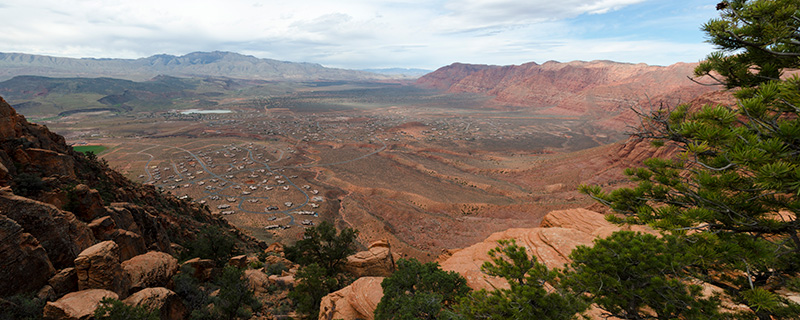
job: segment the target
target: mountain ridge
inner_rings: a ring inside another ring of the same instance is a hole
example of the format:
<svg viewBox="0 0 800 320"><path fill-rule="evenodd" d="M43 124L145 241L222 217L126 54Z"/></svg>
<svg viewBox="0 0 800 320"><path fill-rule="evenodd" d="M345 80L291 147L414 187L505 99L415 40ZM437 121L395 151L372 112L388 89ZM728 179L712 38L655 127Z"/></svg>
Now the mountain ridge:
<svg viewBox="0 0 800 320"><path fill-rule="evenodd" d="M492 96L497 104L522 108L543 114L594 117L604 127L622 129L636 117L630 106L655 106L662 104L673 106L718 88L699 85L690 78L697 63L678 63L668 66L655 66L598 60L593 61L574 61L565 63L550 61L540 64L533 62L517 65L498 66L455 63L441 68L418 79L415 84L425 87L433 88L452 93L476 93Z"/></svg>
<svg viewBox="0 0 800 320"><path fill-rule="evenodd" d="M135 59L91 58L69 58L19 53L0 53L0 82L21 75L32 75L54 77L110 77L138 81L146 80L161 75L188 77L222 76L246 79L294 81L323 80L392 80L391 76L361 71L325 67L317 63L283 61L271 59L264 59L232 52L214 51L210 52L194 52L180 56L161 54Z"/></svg>

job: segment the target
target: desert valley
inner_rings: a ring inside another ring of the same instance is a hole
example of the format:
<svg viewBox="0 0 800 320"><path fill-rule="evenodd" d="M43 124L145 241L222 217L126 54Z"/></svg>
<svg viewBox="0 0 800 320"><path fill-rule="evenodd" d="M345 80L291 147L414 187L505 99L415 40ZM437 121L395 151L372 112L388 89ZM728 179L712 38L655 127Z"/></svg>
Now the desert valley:
<svg viewBox="0 0 800 320"><path fill-rule="evenodd" d="M484 1L430 7L379 1L366 21L312 7L276 6L269 26L258 24L273 12L259 2L238 11L228 33L174 31L146 21L104 38L126 48L125 36L159 31L152 43L133 41L137 46L178 48L194 36L216 46L258 47L262 56L288 52L347 65L364 65L360 70L269 59L227 51L199 51L182 55L158 54L140 58L74 58L22 53L0 53L0 319L88 320L267 319L566 319L800 319L800 48L800 4L790 0L728 0L691 8L720 13L700 28L717 50L701 61L654 65L597 60L529 62L505 65L452 63L429 70L413 68L375 68L376 52L391 52L386 61L403 61L410 52L434 53L435 42L459 43L453 54L504 57L547 50L569 56L606 53L667 55L697 50L691 46L668 47L679 42L639 41L625 35L594 43L544 37L541 42L504 38L538 26L555 34L593 34L594 27L619 32L618 17L666 15L638 27L662 35L679 29L672 20L695 14L647 1L581 1L577 8L542 3L532 11L518 12ZM411 7L434 18L403 15L400 24L421 32L411 21L438 30L428 35L409 33L405 44L378 44L395 31L379 11L391 16ZM232 30L271 33L281 24L293 32L227 42ZM89 21L89 25L117 26L117 13ZM318 9L324 13L311 20L293 15ZM321 36L337 37L355 47L329 43ZM238 17L247 10L262 13L253 21ZM242 2L217 7L221 16ZM92 46L65 46L73 55ZM174 26L206 24L178 19ZM17 4L0 10L27 8ZM54 13L69 16L69 8Z"/></svg>

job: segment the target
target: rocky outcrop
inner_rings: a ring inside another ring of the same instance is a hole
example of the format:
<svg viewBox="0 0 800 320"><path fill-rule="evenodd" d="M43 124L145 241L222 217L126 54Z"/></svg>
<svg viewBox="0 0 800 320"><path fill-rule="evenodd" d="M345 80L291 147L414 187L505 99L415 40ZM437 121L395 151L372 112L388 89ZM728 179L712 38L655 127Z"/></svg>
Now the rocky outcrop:
<svg viewBox="0 0 800 320"><path fill-rule="evenodd" d="M90 289L74 292L66 295L54 302L47 302L44 308L44 319L51 320L80 320L89 319L94 312L100 305L100 301L105 298L119 299L118 295L112 291L100 289Z"/></svg>
<svg viewBox="0 0 800 320"><path fill-rule="evenodd" d="M207 281L211 279L216 265L214 261L209 259L194 258L184 262L181 266L182 269L184 265L185 266L189 266L194 270L192 276L202 281Z"/></svg>
<svg viewBox="0 0 800 320"><path fill-rule="evenodd" d="M362 251L347 257L344 269L356 277L373 276L381 276L386 277L391 275L395 270L395 265L390 244L385 240L377 241L370 244L367 251Z"/></svg>
<svg viewBox="0 0 800 320"><path fill-rule="evenodd" d="M119 247L112 241L103 241L81 252L75 260L75 268L78 278L78 286L79 290L95 289L104 289L112 291L122 297L127 296L129 285L128 279L123 274L123 270L119 260Z"/></svg>
<svg viewBox="0 0 800 320"><path fill-rule="evenodd" d="M105 215L106 211L105 207L103 205L103 201L98 191L83 184L79 184L73 189L74 195L74 202L72 206L72 211L81 221L89 222L97 217Z"/></svg>
<svg viewBox="0 0 800 320"><path fill-rule="evenodd" d="M457 272L466 278L468 286L476 290L483 289L491 290L495 287L507 287L507 283L502 279L488 276L480 270L481 265L490 259L487 252L497 246L497 241L503 239L514 239L518 245L527 249L529 255L537 257L539 262L543 263L550 268L562 267L569 261L568 256L574 248L580 245L590 245L595 237L580 230L555 227L557 228L532 228L526 229L520 228L510 229L492 234L484 241L457 251L440 264L443 270Z"/></svg>
<svg viewBox="0 0 800 320"><path fill-rule="evenodd" d="M61 270L48 280L48 284L53 288L57 296L61 296L67 293L79 290L78 289L78 280L77 273L75 268L70 267Z"/></svg>
<svg viewBox="0 0 800 320"><path fill-rule="evenodd" d="M58 176L70 178L76 178L74 159L69 155L50 150L34 148L20 149L20 151L13 154L14 160L19 163L28 170L34 170L44 176Z"/></svg>
<svg viewBox="0 0 800 320"><path fill-rule="evenodd" d="M477 93L493 96L497 102L508 105L525 106L542 113L561 115L592 115L596 120L595 124L620 130L624 130L631 119L636 119L635 115L628 107L642 103L655 106L662 102L672 105L688 101L705 92L716 91L716 88L699 85L686 78L692 75L696 64L680 63L665 67L600 61L562 63L550 61L540 65L532 62L520 65L506 66L467 65L458 63L443 67L418 79L417 84L451 92Z"/></svg>
<svg viewBox="0 0 800 320"><path fill-rule="evenodd" d="M166 253L152 251L145 254L139 255L121 263L121 267L125 276L130 282L131 291L137 291L149 287L157 287L166 286L171 279L178 271L178 264L177 259Z"/></svg>
<svg viewBox="0 0 800 320"><path fill-rule="evenodd" d="M0 212L16 222L28 233L34 236L46 251L50 260L55 268L62 268L72 266L74 260L81 251L94 244L95 238L85 223L80 221L71 212L59 210L55 206L4 192L0 192Z"/></svg>
<svg viewBox="0 0 800 320"><path fill-rule="evenodd" d="M173 253L170 240L164 225L160 221L158 217L150 213L140 206L130 203L111 203L111 209L114 213L112 216L119 228L137 233L141 235L146 244L148 249L160 251L172 254Z"/></svg>
<svg viewBox="0 0 800 320"><path fill-rule="evenodd" d="M227 265L232 266L233 266L240 269L244 269L247 267L248 259L247 255L238 255L240 256L235 256L230 258L227 264Z"/></svg>
<svg viewBox="0 0 800 320"><path fill-rule="evenodd" d="M151 311L158 310L161 320L177 320L184 319L188 314L188 310L179 296L174 292L166 288L159 287L148 288L138 291L127 298L122 302L135 307L143 307Z"/></svg>
<svg viewBox="0 0 800 320"><path fill-rule="evenodd" d="M38 289L47 283L49 278L55 271L49 259L45 250L31 234L23 232L23 228L15 222L4 215L0 214L0 271L0 296L13 295L19 293L32 291Z"/></svg>
<svg viewBox="0 0 800 320"><path fill-rule="evenodd" d="M350 285L335 292L329 294L323 298L320 307L319 320L345 319L363 319L370 320L374 319L374 311L383 296L383 291L381 285L384 277L363 277L358 279Z"/></svg>

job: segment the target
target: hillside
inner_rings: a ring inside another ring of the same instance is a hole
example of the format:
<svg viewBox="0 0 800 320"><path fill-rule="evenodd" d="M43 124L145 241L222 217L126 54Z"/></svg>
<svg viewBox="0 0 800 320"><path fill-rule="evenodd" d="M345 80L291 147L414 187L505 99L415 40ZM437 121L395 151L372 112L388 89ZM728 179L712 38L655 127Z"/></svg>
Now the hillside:
<svg viewBox="0 0 800 320"><path fill-rule="evenodd" d="M113 291L123 297L135 290L116 279L121 277L119 263L144 254L166 257L166 261L183 252L185 246L196 238L200 230L214 226L236 238L237 247L243 251L253 251L259 246L258 242L232 228L225 220L211 215L207 208L160 193L153 187L135 183L109 168L104 161L73 151L63 138L43 126L29 123L0 97L0 240L0 265L3 271L0 275L0 298L33 291L54 299L74 291L90 288L101 288ZM100 253L107 254L104 262L92 261L88 267L82 264L81 256Z"/></svg>
<svg viewBox="0 0 800 320"><path fill-rule="evenodd" d="M644 105L657 106L662 103L670 105L689 101L702 93L712 91L715 87L702 86L688 79L696 64L680 63L665 67L600 61L583 62L579 61L564 63L550 61L543 64L531 63L507 66L474 65L457 63L443 67L418 79L416 84L455 93L478 93L492 96L500 104L525 108L541 114L592 117L600 126L622 130L636 118L630 107Z"/></svg>
<svg viewBox="0 0 800 320"><path fill-rule="evenodd" d="M0 53L0 81L12 78L19 75L30 75L54 77L110 77L138 81L146 80L159 75L166 75L180 77L210 77L221 76L233 78L248 79L294 81L329 80L376 80L391 79L391 76L359 71L323 67L319 64L290 62L268 59L261 59L251 56L228 52L213 51L215 52L196 52L178 56L164 54L136 59L98 59L86 58L78 59L16 53Z"/></svg>

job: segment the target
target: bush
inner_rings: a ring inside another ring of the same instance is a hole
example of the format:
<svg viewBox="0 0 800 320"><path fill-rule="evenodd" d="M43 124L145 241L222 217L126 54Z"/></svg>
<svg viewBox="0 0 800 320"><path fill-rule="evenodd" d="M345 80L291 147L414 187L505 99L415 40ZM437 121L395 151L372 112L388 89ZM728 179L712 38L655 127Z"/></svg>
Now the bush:
<svg viewBox="0 0 800 320"><path fill-rule="evenodd" d="M220 314L223 318L228 319L250 318L252 314L250 310L255 310L260 309L261 305L253 296L253 291L249 289L247 281L242 270L232 266L226 266L214 282L219 286L219 293L214 302L215 306L214 309L215 313Z"/></svg>
<svg viewBox="0 0 800 320"><path fill-rule="evenodd" d="M220 228L215 226L211 226L202 229L195 240L188 242L185 246L186 249L181 258L184 260L197 257L214 260L218 266L223 265L233 256L239 253L234 239Z"/></svg>
<svg viewBox="0 0 800 320"><path fill-rule="evenodd" d="M4 300L0 299L0 319L39 320L37 319L42 319L43 308L46 302L31 295L17 295L9 297Z"/></svg>
<svg viewBox="0 0 800 320"><path fill-rule="evenodd" d="M94 318L97 320L160 320L158 310L150 311L143 307L136 307L130 306L116 299L105 298L101 300L100 305L94 312Z"/></svg>
<svg viewBox="0 0 800 320"><path fill-rule="evenodd" d="M289 269L281 262L278 263L266 265L265 272L269 275L281 275L283 271L285 271Z"/></svg>
<svg viewBox="0 0 800 320"><path fill-rule="evenodd" d="M436 262L423 264L415 259L400 259L397 263L397 270L381 283L384 293L383 297L375 310L375 319L381 320L390 319L439 319L443 317L442 310L453 306L456 300L470 291L465 280L459 273L443 271Z"/></svg>
<svg viewBox="0 0 800 320"><path fill-rule="evenodd" d="M43 191L46 187L40 176L38 174L28 173L21 173L13 177L13 192L18 195L26 197L34 196Z"/></svg>
<svg viewBox="0 0 800 320"><path fill-rule="evenodd" d="M203 310L212 302L207 291L201 287L201 282L191 275L194 273L194 268L188 265L184 265L178 274L173 277L174 288L174 292L183 299L184 303L191 313L197 310Z"/></svg>

